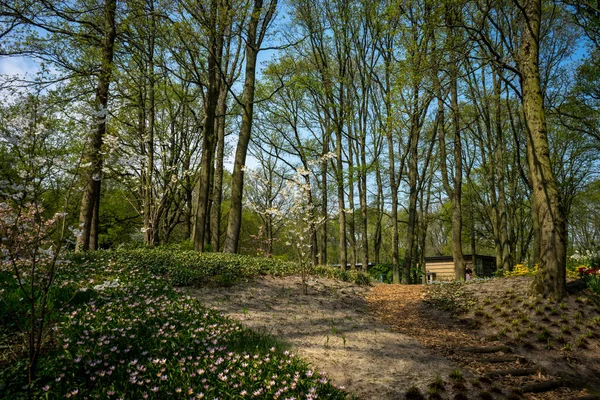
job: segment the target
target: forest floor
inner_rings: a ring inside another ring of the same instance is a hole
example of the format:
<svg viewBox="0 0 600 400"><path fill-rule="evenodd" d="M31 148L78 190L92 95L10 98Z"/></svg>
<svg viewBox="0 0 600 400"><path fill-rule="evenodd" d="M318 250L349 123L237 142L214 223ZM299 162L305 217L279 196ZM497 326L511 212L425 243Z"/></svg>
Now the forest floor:
<svg viewBox="0 0 600 400"><path fill-rule="evenodd" d="M205 304L241 321L246 326L275 336L286 342L314 368L362 399L424 399L423 393L430 399L557 399L596 398L583 388L600 389L600 314L598 305L580 293L571 295L565 302L555 304L527 295L531 278L514 278L464 285L407 286L378 284L369 287L323 278L309 278L308 295L303 295L300 276L282 278L266 276L231 287L206 287L189 290Z"/></svg>

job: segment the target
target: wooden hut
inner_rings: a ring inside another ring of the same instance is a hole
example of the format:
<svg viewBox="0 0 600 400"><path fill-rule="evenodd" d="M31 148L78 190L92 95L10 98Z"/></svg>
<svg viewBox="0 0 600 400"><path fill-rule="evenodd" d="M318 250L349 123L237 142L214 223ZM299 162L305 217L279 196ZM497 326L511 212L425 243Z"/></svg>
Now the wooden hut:
<svg viewBox="0 0 600 400"><path fill-rule="evenodd" d="M435 281L450 281L455 280L454 265L453 256L435 256L433 257L425 257L425 264L428 282ZM467 269L471 269L474 273L476 277L489 277L493 276L496 270L496 259L494 256L476 255L464 255L464 257ZM475 267L473 267L473 257L475 260Z"/></svg>

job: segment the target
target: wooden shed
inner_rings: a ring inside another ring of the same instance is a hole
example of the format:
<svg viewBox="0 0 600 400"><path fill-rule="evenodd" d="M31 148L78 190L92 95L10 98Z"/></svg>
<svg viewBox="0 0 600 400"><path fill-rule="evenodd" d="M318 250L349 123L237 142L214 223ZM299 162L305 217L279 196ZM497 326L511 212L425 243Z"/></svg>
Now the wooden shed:
<svg viewBox="0 0 600 400"><path fill-rule="evenodd" d="M433 257L425 257L425 266L428 277L428 281L434 280L441 281L451 281L455 279L453 256L435 256ZM476 277L489 277L493 276L496 270L496 261L495 256L475 255L475 267L473 267L473 255L463 255L466 263L466 268L470 268L474 272Z"/></svg>

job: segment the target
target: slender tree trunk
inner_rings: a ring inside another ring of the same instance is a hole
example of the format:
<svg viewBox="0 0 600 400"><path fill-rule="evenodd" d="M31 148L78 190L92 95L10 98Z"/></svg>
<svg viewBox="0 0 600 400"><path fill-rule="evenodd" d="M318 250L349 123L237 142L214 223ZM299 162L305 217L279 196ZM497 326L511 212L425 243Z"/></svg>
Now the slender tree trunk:
<svg viewBox="0 0 600 400"><path fill-rule="evenodd" d="M501 88L501 84L500 77L493 73L494 85L494 101L496 140L495 157L495 163L498 192L498 206L497 204L499 219L499 238L501 243L502 267L505 271L511 270L513 265L510 239L508 231L508 220L506 200L505 181L505 167L504 154L505 144L504 135L502 127Z"/></svg>
<svg viewBox="0 0 600 400"><path fill-rule="evenodd" d="M312 193L312 189L310 182L310 178L306 175L306 184L311 188L308 192L308 203L310 210L310 219L311 217L310 226L310 235L311 247L310 251L311 263L313 267L318 265L318 245L317 228L314 221L317 219L316 212L316 208L314 207L314 203Z"/></svg>
<svg viewBox="0 0 600 400"><path fill-rule="evenodd" d="M396 174L393 135L392 130L388 128L387 136L389 164L389 174L391 193L391 211L392 233L392 255L393 277L393 284L400 284L399 239L398 218L398 187L399 185L396 179ZM392 119L389 116L388 119Z"/></svg>
<svg viewBox="0 0 600 400"><path fill-rule="evenodd" d="M350 213L348 224L350 252L350 266L352 270L356 268L357 257L356 238L355 220L354 187L354 167L353 158L354 154L353 147L353 140L350 136L348 139L348 202ZM349 134L353 131L349 127Z"/></svg>
<svg viewBox="0 0 600 400"><path fill-rule="evenodd" d="M342 152L342 129L338 126L336 129L336 178L339 215L339 237L340 259L340 265L343 271L347 269L347 250L346 227L345 200L343 171Z"/></svg>
<svg viewBox="0 0 600 400"><path fill-rule="evenodd" d="M106 131L107 110L110 84L113 66L114 47L116 35L116 26L115 17L117 0L106 0L104 7L104 35L102 51L102 57L95 97L96 127L90 139L87 161L90 165L87 171L86 186L82 199L79 220L81 233L77 239L76 251L86 251L90 249L90 236L97 236L97 230L92 233L92 225L94 209L99 202L102 174L103 161L102 150L103 139Z"/></svg>
<svg viewBox="0 0 600 400"><path fill-rule="evenodd" d="M429 209L431 201L431 190L433 182L433 177L435 173L435 163L429 163L429 176L427 179L427 186L424 204L422 208L422 215L420 220L421 232L421 251L419 255L419 262L420 268L422 272L422 283L425 284L427 283L427 277L425 273L425 265L426 243L428 227L429 218L428 217ZM435 142L435 132L433 138L432 136L432 141Z"/></svg>
<svg viewBox="0 0 600 400"><path fill-rule="evenodd" d="M196 216L194 230L194 250L199 251L204 251L204 245L207 240L207 225L209 217L209 204L214 164L216 114L216 110L219 96L219 88L221 81L219 70L223 49L223 38L220 29L220 22L219 1L212 0L210 6L210 19L209 23L212 29L210 40L210 48L208 52L208 77L206 98L205 117L203 129L202 151L200 176L196 209Z"/></svg>
<svg viewBox="0 0 600 400"><path fill-rule="evenodd" d="M377 186L376 209L378 210L374 238L374 260L375 264L380 264L380 256L382 241L382 221L384 213L383 204L383 184L381 172L381 167L379 162L376 162L376 180Z"/></svg>
<svg viewBox="0 0 600 400"><path fill-rule="evenodd" d="M211 211L211 244L214 251L218 252L221 248L221 211L223 191L224 156L225 136L225 129L227 106L227 88L223 85L221 85L218 103L217 124L217 147L213 189L213 201Z"/></svg>
<svg viewBox="0 0 600 400"><path fill-rule="evenodd" d="M321 215L324 219L320 228L321 232L320 237L320 246L319 265L327 265L327 256L328 234L327 230L328 222L328 179L327 175L328 169L328 158L325 158L321 164L321 188L322 192L321 207ZM329 123L327 123L325 127L325 134L323 138L323 154L324 156L329 153Z"/></svg>
<svg viewBox="0 0 600 400"><path fill-rule="evenodd" d="M154 217L153 175L154 169L154 136L155 114L155 84L154 61L155 27L154 2L150 1L151 24L150 31L151 29L150 40L148 46L148 101L149 101L147 114L148 116L148 123L146 135L146 142L147 162L144 186L145 188L144 211L145 243L150 248L154 247L157 227L157 222Z"/></svg>
<svg viewBox="0 0 600 400"><path fill-rule="evenodd" d="M399 204L398 193L399 185L403 171L402 163L397 169L395 159L396 155L394 149L394 132L392 126L393 125L392 106L390 96L392 95L391 76L391 57L386 57L385 62L385 69L384 98L386 114L385 126L388 151L389 169L389 176L391 196L391 206L390 215L392 226L392 264L393 284L400 284L400 267L399 244L398 209Z"/></svg>
<svg viewBox="0 0 600 400"><path fill-rule="evenodd" d="M455 279L460 280L465 278L465 265L462 247L462 229L463 225L462 208L462 176L463 172L462 159L462 145L458 98L458 61L456 55L456 50L452 49L450 55L450 63L449 67L450 81L450 97L452 113L453 136L454 148L454 172L452 196L452 250L454 262L455 274ZM450 13L454 13L453 9ZM451 34L454 40L453 34Z"/></svg>
<svg viewBox="0 0 600 400"><path fill-rule="evenodd" d="M407 225L406 246L402 269L402 284L410 284L410 269L413 265L413 252L415 245L415 236L417 221L417 198L418 192L417 188L418 166L418 157L419 131L417 118L418 98L418 89L414 86L413 91L413 102L410 132L409 147L408 173L409 187L408 221Z"/></svg>
<svg viewBox="0 0 600 400"><path fill-rule="evenodd" d="M367 273L369 260L368 221L367 187L367 174L366 151L366 120L364 120L360 136L360 145L359 150L360 158L359 189L359 195L361 211L361 219L362 249L361 256L362 270ZM366 119L367 114L365 110L364 114Z"/></svg>
<svg viewBox="0 0 600 400"><path fill-rule="evenodd" d="M95 201L92 218L92 222L90 238L90 250L98 250L99 242L99 226L100 222L99 211L101 196L100 192ZM101 187L100 190L101 192Z"/></svg>
<svg viewBox="0 0 600 400"><path fill-rule="evenodd" d="M274 14L278 0L272 0L262 22L260 17L263 11L263 0L254 0L254 4L248 27L248 34L246 40L246 53L245 80L242 98L242 117L232 176L232 186L231 205L224 248L225 253L237 253L239 245L242 217L242 202L245 164L252 126L256 78L256 66L258 53L267 28ZM261 22L261 30L257 36L259 22Z"/></svg>
<svg viewBox="0 0 600 400"><path fill-rule="evenodd" d="M537 215L539 234L539 272L536 276L534 286L538 293L559 300L566 296L566 222L560 204L561 199L551 166L544 107L540 81L539 64L540 25L542 14L542 0L525 0L522 5L524 22L520 52L519 67L521 74L522 97L526 124L527 148L527 158L532 189L533 210Z"/></svg>

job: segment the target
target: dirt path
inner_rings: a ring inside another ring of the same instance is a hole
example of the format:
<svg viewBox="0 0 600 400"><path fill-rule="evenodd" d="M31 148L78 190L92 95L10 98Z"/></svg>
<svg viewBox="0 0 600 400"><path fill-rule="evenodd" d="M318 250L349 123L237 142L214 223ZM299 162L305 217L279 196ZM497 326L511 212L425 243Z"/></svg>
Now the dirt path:
<svg viewBox="0 0 600 400"><path fill-rule="evenodd" d="M245 326L271 333L291 344L295 350L317 370L325 373L337 386L343 386L363 399L403 399L405 391L414 385L425 391L428 384L438 376L447 377L456 366L446 358L433 353L416 340L401 332L393 331L370 314L366 298L373 293L373 287L362 287L351 284L323 278L309 278L309 295L301 294L301 281L299 277L276 278L267 276L247 283L228 288L209 288L191 289L191 294L197 297L205 304L241 321Z"/></svg>

